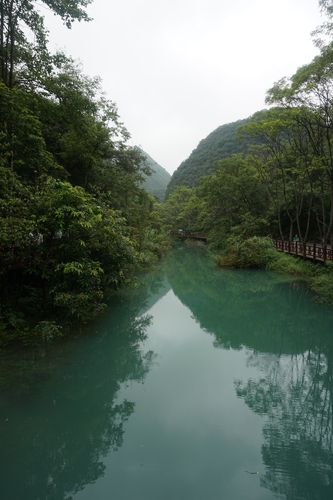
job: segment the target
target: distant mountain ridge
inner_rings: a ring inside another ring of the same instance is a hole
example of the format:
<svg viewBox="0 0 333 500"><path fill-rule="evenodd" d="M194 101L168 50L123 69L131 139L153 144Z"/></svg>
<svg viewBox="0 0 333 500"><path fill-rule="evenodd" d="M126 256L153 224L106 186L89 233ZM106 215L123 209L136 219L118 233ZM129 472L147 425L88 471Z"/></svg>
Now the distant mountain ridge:
<svg viewBox="0 0 333 500"><path fill-rule="evenodd" d="M233 154L240 153L245 153L250 143L254 143L248 138L239 136L238 132L239 128L249 123L250 118L222 125L216 129L200 142L196 149L194 149L188 159L182 162L178 169L173 173L167 190L167 194L173 191L177 186L182 185L192 186L197 184L200 178L210 173L214 169L215 162Z"/></svg>
<svg viewBox="0 0 333 500"><path fill-rule="evenodd" d="M139 148L141 153L145 158L144 165L149 167L152 171L151 175L145 176L145 179L143 183L143 186L145 190L157 198L161 201L165 198L167 187L172 176L160 165L152 158L146 152Z"/></svg>

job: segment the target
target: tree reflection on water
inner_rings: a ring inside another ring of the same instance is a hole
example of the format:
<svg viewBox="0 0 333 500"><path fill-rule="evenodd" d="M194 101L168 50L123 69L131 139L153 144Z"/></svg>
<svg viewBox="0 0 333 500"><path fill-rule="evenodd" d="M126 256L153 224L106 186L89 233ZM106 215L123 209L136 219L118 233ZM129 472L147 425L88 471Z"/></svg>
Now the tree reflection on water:
<svg viewBox="0 0 333 500"><path fill-rule="evenodd" d="M263 429L264 439L262 454L267 470L261 480L263 485L276 493L284 495L288 498L319 500L331 499L333 494L333 401L332 356L319 351L315 352L308 351L301 354L277 357L267 360L263 354L253 354L248 361L261 369L262 377L257 380L237 381L236 386L237 395L242 398L251 410L266 417Z"/></svg>
<svg viewBox="0 0 333 500"><path fill-rule="evenodd" d="M104 456L122 446L125 423L136 408L133 402L119 399L119 388L128 381L143 381L150 367L154 354L149 351L144 353L143 344L151 319L144 311L165 292L160 278L157 274L147 283L123 297L116 298L111 319L107 318L95 326L96 334L82 335L47 349L25 353L9 353L2 357L0 373L0 403L1 421L0 428L1 498L8 500L67 499L90 483L94 482L105 473Z"/></svg>
<svg viewBox="0 0 333 500"><path fill-rule="evenodd" d="M263 427L262 459L266 470L260 476L261 485L289 500L327 500L333 498L333 375L332 371L333 353L333 309L315 303L304 288L282 276L256 271L217 271L202 250L180 248L165 261L164 270L148 273L146 282L135 290L128 290L116 299L109 317L95 326L96 332L78 336L47 350L21 355L17 353L6 355L0 369L0 431L1 495L6 500L70 499L76 493L103 476L105 469L105 457L122 446L127 420L135 410L135 403L123 398L121 388L130 381L144 382L155 355L144 350L144 342L151 319L146 313L171 287L176 295L191 311L194 318L213 340L215 348L239 350L245 353L248 365L256 368L253 378L235 381L236 395L255 413L262 417Z"/></svg>
<svg viewBox="0 0 333 500"><path fill-rule="evenodd" d="M194 317L203 329L213 336L215 346L225 349L243 349L247 352L248 364L257 368L262 375L256 380L236 381L235 386L238 397L242 398L249 408L264 418L262 456L266 471L261 477L261 485L290 500L328 500L333 498L333 339L332 331L333 317L332 308L317 304L305 288L285 277L258 271L216 271L201 250L192 250L191 254L180 249L176 261L170 264L168 277L175 293L184 304L191 309Z"/></svg>

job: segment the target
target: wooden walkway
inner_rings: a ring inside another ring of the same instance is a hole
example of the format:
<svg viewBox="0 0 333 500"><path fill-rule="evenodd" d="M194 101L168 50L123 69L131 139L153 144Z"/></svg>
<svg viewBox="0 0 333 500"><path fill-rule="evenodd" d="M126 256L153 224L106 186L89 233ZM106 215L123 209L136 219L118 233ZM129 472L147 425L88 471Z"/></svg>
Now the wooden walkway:
<svg viewBox="0 0 333 500"><path fill-rule="evenodd" d="M329 246L324 246L320 244L312 243L306 243L290 241L276 240L275 243L276 248L280 251L286 253L315 261L323 262L328 261L333 261L333 249Z"/></svg>
<svg viewBox="0 0 333 500"><path fill-rule="evenodd" d="M174 236L175 236L181 239L192 239L207 242L207 234L200 232L192 232L183 230L173 231Z"/></svg>

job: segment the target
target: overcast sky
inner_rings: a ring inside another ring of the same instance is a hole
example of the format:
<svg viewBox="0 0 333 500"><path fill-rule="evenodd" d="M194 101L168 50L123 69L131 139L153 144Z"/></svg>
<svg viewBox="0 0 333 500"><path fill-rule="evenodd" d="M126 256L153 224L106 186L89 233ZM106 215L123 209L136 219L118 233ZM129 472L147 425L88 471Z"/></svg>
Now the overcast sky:
<svg viewBox="0 0 333 500"><path fill-rule="evenodd" d="M75 24L71 30L67 30L54 17L47 16L52 48L62 49L81 62L85 73L92 76L100 74L106 95L117 103L122 120L132 136L132 142L139 145L159 163L172 173L197 145L199 141L220 125L246 117L263 108L266 90L281 77L292 74L298 67L310 61L316 53L309 33L321 22L318 0L95 0L88 10L93 22Z"/></svg>

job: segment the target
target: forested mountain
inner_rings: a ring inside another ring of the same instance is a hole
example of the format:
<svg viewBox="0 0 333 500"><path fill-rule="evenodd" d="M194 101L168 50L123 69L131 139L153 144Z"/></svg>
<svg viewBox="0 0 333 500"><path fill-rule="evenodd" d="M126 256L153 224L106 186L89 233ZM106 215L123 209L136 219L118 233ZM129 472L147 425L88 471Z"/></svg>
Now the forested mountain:
<svg viewBox="0 0 333 500"><path fill-rule="evenodd" d="M165 197L166 191L171 178L171 175L160 165L145 152L142 150L140 150L141 155L144 156L143 167L148 167L151 172L150 175L144 175L145 181L144 179L143 185L144 189L149 193L159 199L157 200L163 201Z"/></svg>
<svg viewBox="0 0 333 500"><path fill-rule="evenodd" d="M247 124L250 119L245 119L220 126L199 143L197 147L186 160L185 159L171 177L167 192L170 193L179 185L185 185L192 186L196 185L201 177L209 174L213 170L215 162L236 153L241 153L246 152L249 143L249 139L242 136L239 132L239 128Z"/></svg>

